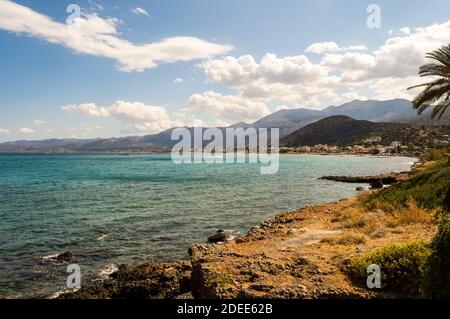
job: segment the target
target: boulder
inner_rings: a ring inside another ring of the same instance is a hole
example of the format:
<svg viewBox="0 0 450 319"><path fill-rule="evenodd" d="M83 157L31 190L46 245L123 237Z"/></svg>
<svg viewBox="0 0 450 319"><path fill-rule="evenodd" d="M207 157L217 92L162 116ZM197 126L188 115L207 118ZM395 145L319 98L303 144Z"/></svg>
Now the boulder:
<svg viewBox="0 0 450 319"><path fill-rule="evenodd" d="M68 262L73 259L73 254L69 251L68 251L61 253L42 257L43 262L44 261L51 262Z"/></svg>
<svg viewBox="0 0 450 319"><path fill-rule="evenodd" d="M382 181L380 180L379 180L372 182L370 185L371 189L379 189L383 188L384 185Z"/></svg>
<svg viewBox="0 0 450 319"><path fill-rule="evenodd" d="M231 237L231 235L223 230L217 230L217 232L213 235L208 237L208 242L211 243L216 243L229 241Z"/></svg>

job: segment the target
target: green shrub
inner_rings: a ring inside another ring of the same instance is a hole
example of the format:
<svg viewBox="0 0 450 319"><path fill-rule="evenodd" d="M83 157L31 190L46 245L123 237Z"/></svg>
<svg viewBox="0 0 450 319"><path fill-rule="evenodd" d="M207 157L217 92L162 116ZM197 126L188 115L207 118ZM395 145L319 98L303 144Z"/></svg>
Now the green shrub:
<svg viewBox="0 0 450 319"><path fill-rule="evenodd" d="M428 149L426 150L419 156L420 160L425 161L436 161L441 160L446 158L446 150L444 149L438 149L432 148L434 149Z"/></svg>
<svg viewBox="0 0 450 319"><path fill-rule="evenodd" d="M442 160L432 165L425 170L417 173L407 181L393 185L369 196L364 204L367 209L373 206L375 200L377 200L388 203L397 208L405 207L410 197L416 202L418 206L428 209L433 209L443 207L446 195L450 186L450 167L446 165L447 160Z"/></svg>
<svg viewBox="0 0 450 319"><path fill-rule="evenodd" d="M432 241L431 246L431 254L428 259L426 264L422 289L422 295L427 298L443 298L447 299L450 298L450 221L446 219L442 221L437 234Z"/></svg>
<svg viewBox="0 0 450 319"><path fill-rule="evenodd" d="M232 284L234 279L233 275L225 273L221 271L214 269L209 269L209 271L205 272L205 282L206 286L211 288L220 287L224 288L222 287Z"/></svg>
<svg viewBox="0 0 450 319"><path fill-rule="evenodd" d="M381 267L381 284L383 290L405 294L412 296L418 296L420 288L423 271L427 258L430 254L429 248L423 243L411 243L407 244L388 246L360 258L352 262L348 269L352 278L365 285L368 276L367 269L370 264L375 264Z"/></svg>

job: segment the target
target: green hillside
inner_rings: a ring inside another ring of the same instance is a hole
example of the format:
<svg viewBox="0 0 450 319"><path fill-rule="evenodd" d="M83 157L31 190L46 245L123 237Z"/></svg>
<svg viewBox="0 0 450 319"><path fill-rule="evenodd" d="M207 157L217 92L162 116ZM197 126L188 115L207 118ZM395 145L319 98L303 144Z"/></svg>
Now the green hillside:
<svg viewBox="0 0 450 319"><path fill-rule="evenodd" d="M442 141L448 140L448 134L450 134L450 127L446 126L425 126L390 123L376 123L368 121L356 120L346 116L331 116L311 124L298 130L282 139L280 144L287 147L310 146L321 144L336 145L343 146L363 143L366 138L380 137L379 145L389 145L394 141L399 141L403 145L419 146L424 147L438 144Z"/></svg>

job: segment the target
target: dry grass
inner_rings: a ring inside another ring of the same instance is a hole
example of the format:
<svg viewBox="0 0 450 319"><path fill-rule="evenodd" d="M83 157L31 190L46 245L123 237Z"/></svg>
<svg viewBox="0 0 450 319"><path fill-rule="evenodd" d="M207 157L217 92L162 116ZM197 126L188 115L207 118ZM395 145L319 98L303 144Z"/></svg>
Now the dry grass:
<svg viewBox="0 0 450 319"><path fill-rule="evenodd" d="M337 228L346 230L355 233L355 232L372 237L383 237L386 232L384 228L395 229L420 224L427 224L435 222L435 215L430 211L418 206L413 199L409 199L405 208L396 209L390 204L379 201L373 201L373 205L369 209L363 206L364 197L368 195L362 194L358 199L356 204L338 213L332 222L338 224ZM351 236L351 233L346 236Z"/></svg>
<svg viewBox="0 0 450 319"><path fill-rule="evenodd" d="M391 212L395 210L395 207L390 204L390 203L376 199L372 200L371 199L374 193L369 192L365 192L357 196L357 202L360 207L364 207L366 209L364 210L373 211L380 210L384 212Z"/></svg>
<svg viewBox="0 0 450 319"><path fill-rule="evenodd" d="M369 234L373 232L377 229L381 219L383 219L383 214L376 212L369 212L365 210L359 206L353 206L348 208L337 214L336 218L332 221L339 223L339 228L344 229L356 229L360 232L367 234Z"/></svg>
<svg viewBox="0 0 450 319"><path fill-rule="evenodd" d="M399 209L393 212L389 215L388 226L391 227L396 227L415 224L427 224L435 222L435 216L433 213L418 206L414 200L409 199L405 208Z"/></svg>
<svg viewBox="0 0 450 319"><path fill-rule="evenodd" d="M331 238L326 238L321 241L325 243L332 245L336 245L334 244L341 245L357 245L366 243L367 239L365 235L353 232L351 232L340 236Z"/></svg>

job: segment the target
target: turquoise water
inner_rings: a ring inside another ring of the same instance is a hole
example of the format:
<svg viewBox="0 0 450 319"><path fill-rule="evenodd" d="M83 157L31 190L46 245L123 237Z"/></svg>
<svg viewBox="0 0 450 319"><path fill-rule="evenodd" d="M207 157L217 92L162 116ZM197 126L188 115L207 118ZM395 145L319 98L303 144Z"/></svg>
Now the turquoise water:
<svg viewBox="0 0 450 319"><path fill-rule="evenodd" d="M261 175L258 164L173 164L169 154L120 156L116 155L4 155L0 159L0 297L28 297L45 296L65 288L65 265L44 261L41 257L64 251L74 252L74 262L81 266L83 279L93 278L107 265L114 263L139 262L150 259L166 260L187 256L187 248L194 242L202 242L217 229L226 229L243 235L250 227L279 212L293 210L308 204L327 202L354 195L357 185L318 180L322 175L367 175L409 169L414 159L402 157L369 157L280 155L280 171L274 175ZM103 241L97 240L104 232L110 235Z"/></svg>

